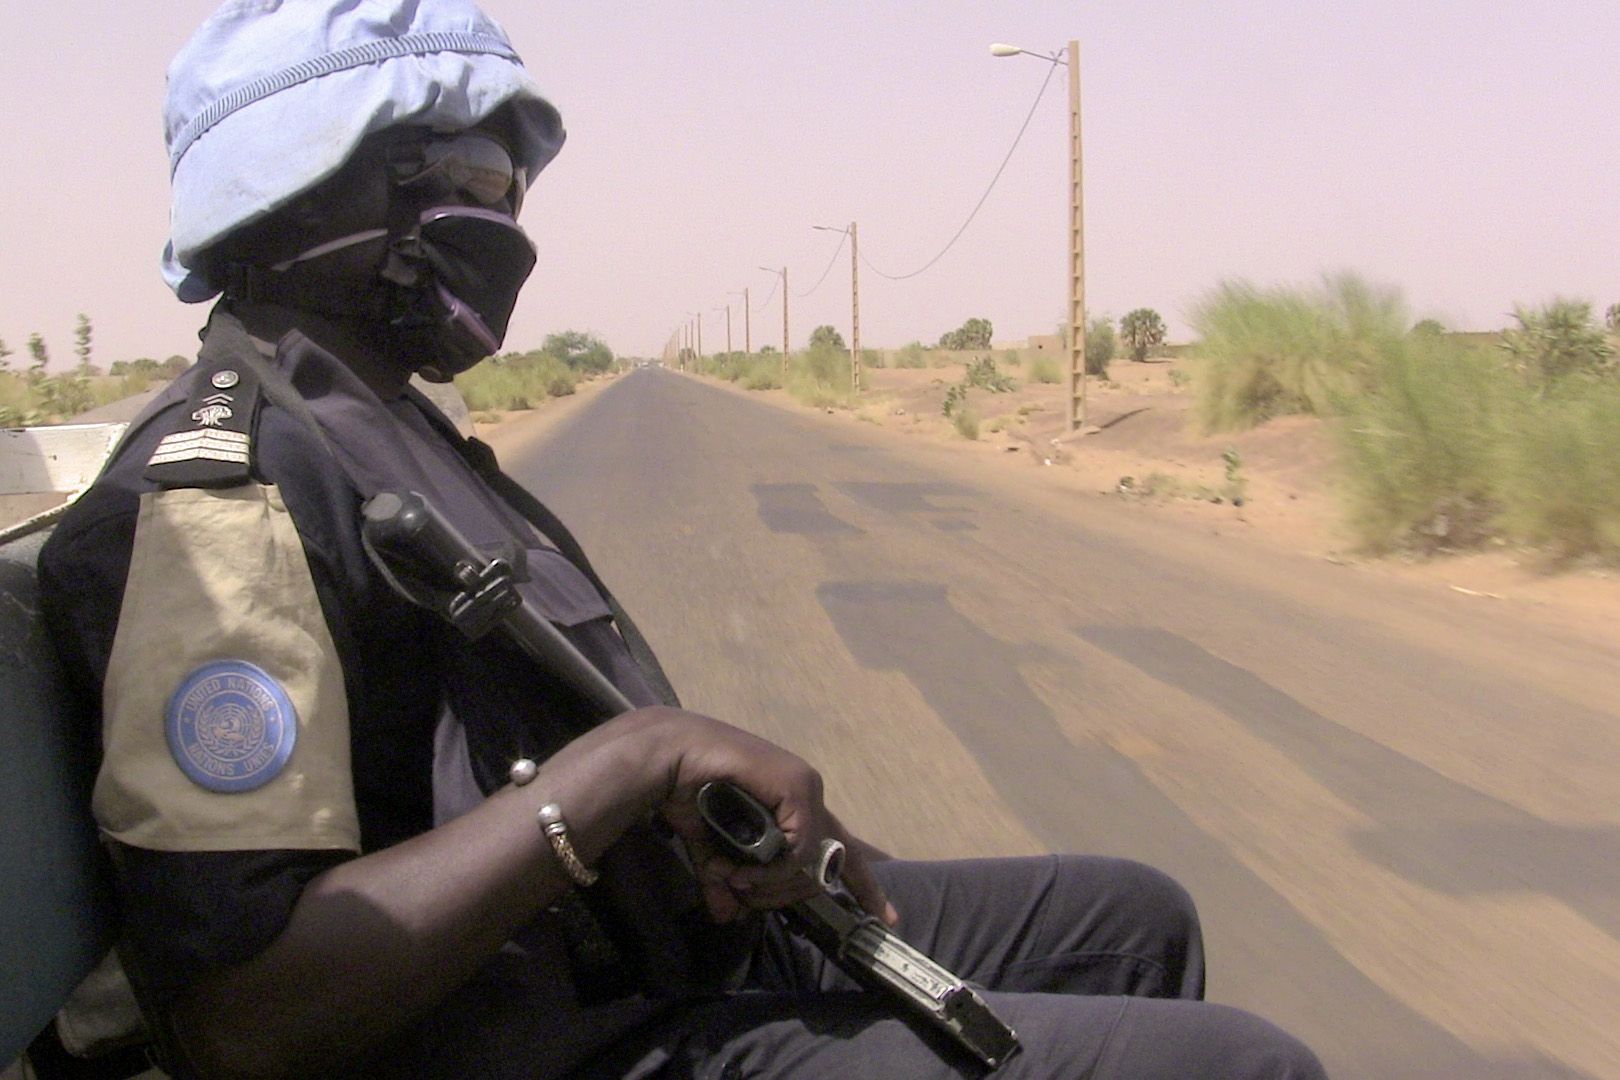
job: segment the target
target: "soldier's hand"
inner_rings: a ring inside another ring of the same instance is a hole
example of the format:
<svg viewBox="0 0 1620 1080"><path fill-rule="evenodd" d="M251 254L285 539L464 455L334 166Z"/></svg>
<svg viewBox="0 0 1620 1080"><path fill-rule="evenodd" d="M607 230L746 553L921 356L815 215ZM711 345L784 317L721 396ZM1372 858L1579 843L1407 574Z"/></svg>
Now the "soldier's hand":
<svg viewBox="0 0 1620 1080"><path fill-rule="evenodd" d="M832 839L847 845L842 881L862 908L892 925L899 919L871 872L867 846L853 837L824 805L820 773L796 755L761 738L699 714L668 710L675 741L667 763L667 779L655 808L685 842L692 857L710 914L718 921L729 921L744 909L771 910L814 895L820 887L808 872L820 857L822 841ZM748 792L772 813L787 842L785 852L767 865L742 864L729 857L710 834L698 811L697 792L706 782L728 780Z"/></svg>

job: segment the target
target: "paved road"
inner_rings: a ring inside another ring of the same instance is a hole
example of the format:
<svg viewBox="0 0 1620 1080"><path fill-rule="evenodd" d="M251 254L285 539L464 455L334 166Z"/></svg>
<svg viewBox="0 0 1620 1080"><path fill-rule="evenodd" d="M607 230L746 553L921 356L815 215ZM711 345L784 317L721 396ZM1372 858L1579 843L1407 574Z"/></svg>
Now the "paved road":
<svg viewBox="0 0 1620 1080"><path fill-rule="evenodd" d="M1254 1009L1307 1039L1337 1077L1442 1078L1620 1077L1620 695L1620 653L1609 643L1527 628L1465 597L1418 591L1340 566L1255 552L1235 541L1175 532L1102 499L1047 491L978 462L842 418L805 416L657 369L618 381L542 438L506 450L507 467L569 521L659 651L688 704L786 743L824 768L831 798L852 826L899 855L940 856L1055 850L1128 854L1171 871L1195 894L1206 922L1214 998Z"/></svg>

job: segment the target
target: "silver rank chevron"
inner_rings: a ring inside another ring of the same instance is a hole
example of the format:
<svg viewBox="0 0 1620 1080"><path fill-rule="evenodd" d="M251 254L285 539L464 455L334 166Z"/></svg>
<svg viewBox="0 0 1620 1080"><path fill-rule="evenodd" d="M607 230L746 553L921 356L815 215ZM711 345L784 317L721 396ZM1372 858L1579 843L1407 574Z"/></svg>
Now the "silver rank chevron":
<svg viewBox="0 0 1620 1080"><path fill-rule="evenodd" d="M205 399L202 406L191 414L191 419L207 427L217 427L225 420L231 418L234 414L230 406L235 401L229 394L217 393Z"/></svg>
<svg viewBox="0 0 1620 1080"><path fill-rule="evenodd" d="M202 430L169 434L160 441L147 465L151 466L203 459L242 464L249 464L249 438L247 434L226 430Z"/></svg>

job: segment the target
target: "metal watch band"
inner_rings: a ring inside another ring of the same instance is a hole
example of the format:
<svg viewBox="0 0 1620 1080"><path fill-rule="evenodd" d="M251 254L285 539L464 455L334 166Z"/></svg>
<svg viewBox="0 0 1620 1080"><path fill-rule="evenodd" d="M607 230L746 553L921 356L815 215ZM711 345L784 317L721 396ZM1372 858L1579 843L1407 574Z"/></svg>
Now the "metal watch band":
<svg viewBox="0 0 1620 1080"><path fill-rule="evenodd" d="M537 817L541 828L558 859L571 880L580 887L592 886L599 878L599 873L584 865L578 856L568 836L568 831L559 804L547 803L538 810Z"/></svg>

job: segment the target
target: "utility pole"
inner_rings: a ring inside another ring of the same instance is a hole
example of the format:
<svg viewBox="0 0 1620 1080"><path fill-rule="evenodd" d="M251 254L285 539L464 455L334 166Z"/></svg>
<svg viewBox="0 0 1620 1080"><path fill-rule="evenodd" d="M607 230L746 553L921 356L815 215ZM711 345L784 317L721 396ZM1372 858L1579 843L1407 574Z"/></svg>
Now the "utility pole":
<svg viewBox="0 0 1620 1080"><path fill-rule="evenodd" d="M857 227L854 221L846 228L816 225L812 229L824 231L833 231L842 233L849 239L851 248L852 327L850 348L851 364L852 390L858 393L861 387L860 350L859 294L858 285L858 250Z"/></svg>
<svg viewBox="0 0 1620 1080"><path fill-rule="evenodd" d="M1085 324L1082 155L1080 96L1080 61L1078 40L1069 40L1067 47L1068 62L1071 146L1070 166L1071 188L1070 229L1070 377L1067 425L1070 432L1080 429L1086 421Z"/></svg>
<svg viewBox="0 0 1620 1080"><path fill-rule="evenodd" d="M752 354L751 343L751 304L749 294L749 290L746 285L743 291L745 316L745 352L750 355Z"/></svg>
<svg viewBox="0 0 1620 1080"><path fill-rule="evenodd" d="M729 355L733 350L732 345L731 322L731 308L729 302L724 307L726 318L726 353Z"/></svg>
<svg viewBox="0 0 1620 1080"><path fill-rule="evenodd" d="M781 277L783 324L781 370L784 381L786 377L789 337L788 308L788 283L787 268L783 267L780 271L760 265L759 269L774 273L779 273Z"/></svg>
<svg viewBox="0 0 1620 1080"><path fill-rule="evenodd" d="M696 360L700 366L703 359L702 332L702 317L700 311L696 317Z"/></svg>
<svg viewBox="0 0 1620 1080"><path fill-rule="evenodd" d="M860 330L858 277L858 247L856 223L852 221L849 227L849 234L851 245L852 273L852 332L851 339L852 387L854 392L859 393L861 389Z"/></svg>

